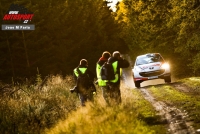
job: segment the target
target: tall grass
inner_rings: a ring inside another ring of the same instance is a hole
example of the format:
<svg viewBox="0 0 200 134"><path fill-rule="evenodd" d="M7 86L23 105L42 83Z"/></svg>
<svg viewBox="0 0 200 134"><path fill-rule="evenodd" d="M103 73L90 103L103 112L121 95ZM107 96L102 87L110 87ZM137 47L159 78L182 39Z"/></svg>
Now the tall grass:
<svg viewBox="0 0 200 134"><path fill-rule="evenodd" d="M81 107L79 99L75 93L70 93L69 89L75 85L71 76L64 77L57 75L59 76L51 76L46 79L37 78L37 81L32 85L25 84L6 87L1 86L0 105L0 132L4 134L37 134L41 133L56 134L60 133L89 134L112 134L116 133L133 134L133 133L142 134L166 133L165 128L165 123L164 125L160 122L160 118L156 113L151 104L144 99L138 90L134 89L129 89L122 87L121 94L122 92L122 104L120 105L107 107L102 97L101 91L97 86L97 94L94 98L94 103L88 102L85 107Z"/></svg>
<svg viewBox="0 0 200 134"><path fill-rule="evenodd" d="M37 81L35 85L20 85L1 88L0 105L0 133L10 133L8 134L16 133L40 133L44 128L48 128L55 124L60 119L66 118L67 114L72 111L76 109L78 105L76 96L69 94L69 90L73 85L72 77L68 76L64 79L60 76L50 76L46 81L41 87L42 82Z"/></svg>
<svg viewBox="0 0 200 134"><path fill-rule="evenodd" d="M100 92L95 98L95 103L87 103L86 107L78 109L72 113L63 121L61 121L52 128L45 131L45 133L50 134L63 134L67 133L72 134L152 134L157 133L162 134L166 133L165 127L162 123L160 117L155 112L153 108L150 103L144 100L139 91L131 89L122 89L122 104L117 106L106 106L102 98Z"/></svg>

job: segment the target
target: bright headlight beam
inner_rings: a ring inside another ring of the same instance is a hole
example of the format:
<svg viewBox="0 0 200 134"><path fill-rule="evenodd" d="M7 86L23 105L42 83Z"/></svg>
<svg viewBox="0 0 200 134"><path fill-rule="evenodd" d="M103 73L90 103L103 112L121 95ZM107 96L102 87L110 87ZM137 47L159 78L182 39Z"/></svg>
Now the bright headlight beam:
<svg viewBox="0 0 200 134"><path fill-rule="evenodd" d="M165 69L169 69L170 67L168 63L163 63L165 64L162 64L161 68Z"/></svg>

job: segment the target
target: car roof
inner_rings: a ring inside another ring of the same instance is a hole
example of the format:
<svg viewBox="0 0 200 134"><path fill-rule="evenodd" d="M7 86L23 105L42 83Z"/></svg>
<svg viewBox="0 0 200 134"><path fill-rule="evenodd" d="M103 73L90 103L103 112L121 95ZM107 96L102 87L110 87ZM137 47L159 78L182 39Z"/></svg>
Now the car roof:
<svg viewBox="0 0 200 134"><path fill-rule="evenodd" d="M136 56L139 58L140 57L153 56L157 55L161 56L160 53L147 53L142 55Z"/></svg>

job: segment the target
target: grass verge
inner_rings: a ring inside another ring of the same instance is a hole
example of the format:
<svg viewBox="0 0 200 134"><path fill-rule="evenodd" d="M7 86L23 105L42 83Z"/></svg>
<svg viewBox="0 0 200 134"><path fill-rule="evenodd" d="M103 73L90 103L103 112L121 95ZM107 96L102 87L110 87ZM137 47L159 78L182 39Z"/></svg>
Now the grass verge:
<svg viewBox="0 0 200 134"><path fill-rule="evenodd" d="M132 89L122 88L121 92L122 94L122 104L118 106L113 106L109 107L105 106L104 100L102 98L101 91L97 86L97 94L94 103L88 103L86 107L80 107L80 102L76 94L71 94L69 90L74 84L71 76L64 77L57 75L59 76L50 76L47 80L38 79L36 84L30 85L25 84L12 86L7 86L1 85L0 104L0 133L16 133L25 134L46 133L53 134L68 133L77 134L81 133L94 134L114 134L118 133L123 134L131 134L135 133L140 134L166 134L165 124L160 121L160 116L157 115L156 112L150 103L146 101L137 89Z"/></svg>
<svg viewBox="0 0 200 134"><path fill-rule="evenodd" d="M135 88L134 90L128 89L122 89L122 98L123 102L120 106L116 106L108 107L104 105L101 97L97 96L94 104L88 104L86 107L78 109L78 110L70 114L66 120L60 122L50 129L45 131L48 134L59 134L64 133L77 134L81 134L85 133L90 134L114 134L118 133L123 134L131 134L135 133L140 134L157 134L155 133L164 134L166 133L165 125L160 122L160 117L156 113L154 109L150 103L145 100L139 92Z"/></svg>
<svg viewBox="0 0 200 134"><path fill-rule="evenodd" d="M193 122L193 126L195 129L199 129L200 127L200 96L198 96L196 95L197 91L199 94L199 90L196 88L195 88L197 83L196 78L194 81L194 78L187 78L189 79L184 79L180 81L179 82L180 86L183 85L184 85L184 88L188 88L187 89L187 92L183 92L186 91L186 90L178 90L172 86L168 85L162 86L153 86L147 89L152 93L152 94L154 97L160 101L163 101L170 105L174 106L182 110L187 112L188 116L187 120ZM190 87L185 86L185 85L187 85ZM195 95L194 93L195 91Z"/></svg>

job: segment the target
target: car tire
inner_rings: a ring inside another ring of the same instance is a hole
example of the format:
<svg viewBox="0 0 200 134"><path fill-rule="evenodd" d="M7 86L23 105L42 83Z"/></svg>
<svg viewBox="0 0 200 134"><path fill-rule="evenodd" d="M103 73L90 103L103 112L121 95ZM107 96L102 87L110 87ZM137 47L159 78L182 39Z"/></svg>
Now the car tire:
<svg viewBox="0 0 200 134"><path fill-rule="evenodd" d="M166 76L168 77L165 77L164 81L165 79L165 83L170 83L171 81L171 76Z"/></svg>
<svg viewBox="0 0 200 134"><path fill-rule="evenodd" d="M135 87L140 88L140 83L142 82L138 81L133 82L135 83Z"/></svg>

